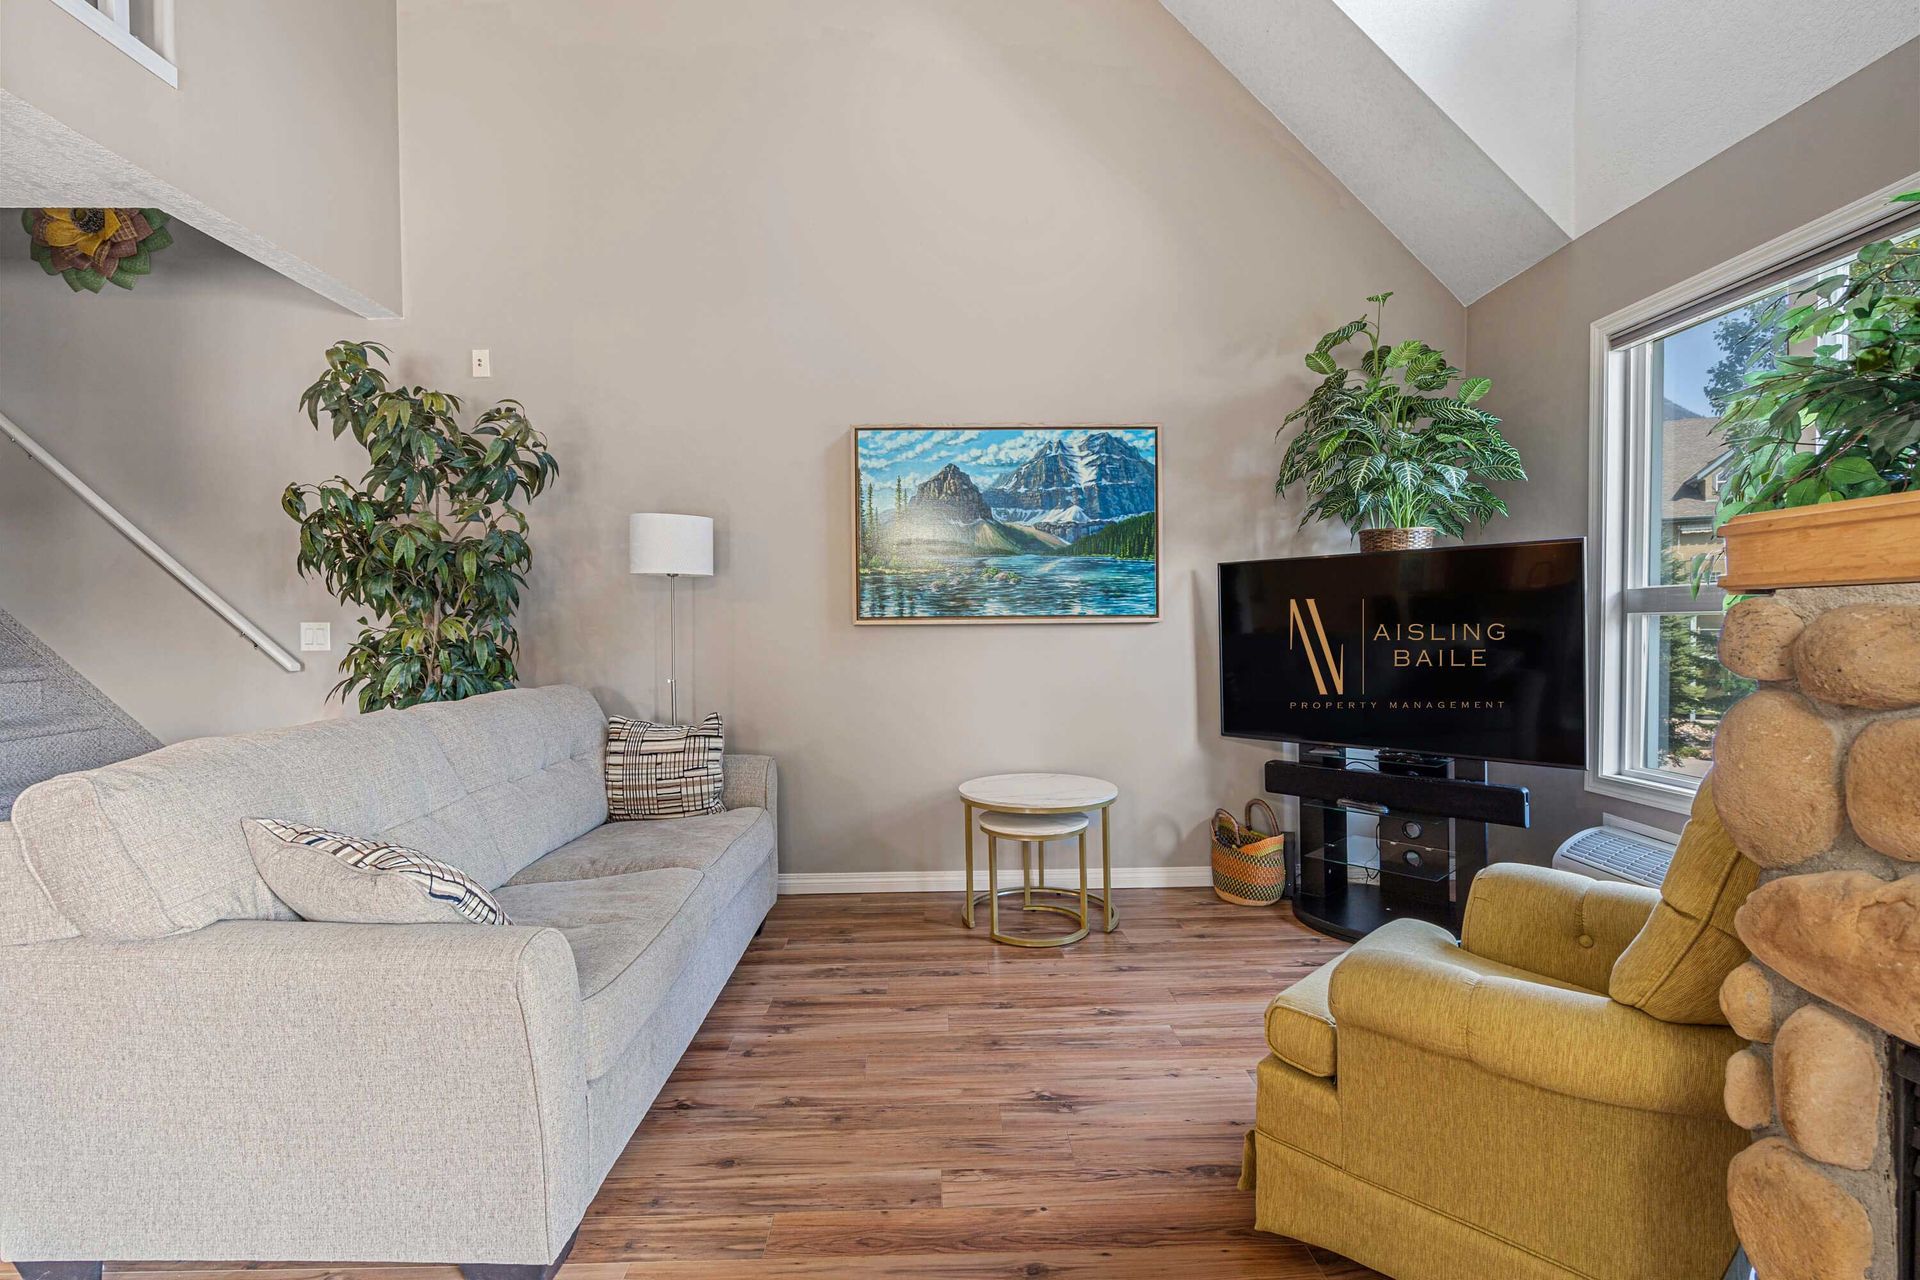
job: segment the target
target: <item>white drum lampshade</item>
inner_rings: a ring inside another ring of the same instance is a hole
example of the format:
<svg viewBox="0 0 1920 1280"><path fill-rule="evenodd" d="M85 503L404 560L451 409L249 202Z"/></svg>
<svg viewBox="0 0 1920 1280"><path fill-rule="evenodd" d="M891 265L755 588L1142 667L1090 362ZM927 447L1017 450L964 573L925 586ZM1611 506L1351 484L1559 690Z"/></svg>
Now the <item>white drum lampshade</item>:
<svg viewBox="0 0 1920 1280"><path fill-rule="evenodd" d="M663 513L636 513L629 516L630 572L635 574L713 576L713 522L711 517Z"/></svg>
<svg viewBox="0 0 1920 1280"><path fill-rule="evenodd" d="M669 723L679 723L677 707L678 672L677 655L677 626L674 619L674 580L681 576L713 576L713 522L710 517L667 513L631 513L629 525L630 573L668 576L668 667Z"/></svg>

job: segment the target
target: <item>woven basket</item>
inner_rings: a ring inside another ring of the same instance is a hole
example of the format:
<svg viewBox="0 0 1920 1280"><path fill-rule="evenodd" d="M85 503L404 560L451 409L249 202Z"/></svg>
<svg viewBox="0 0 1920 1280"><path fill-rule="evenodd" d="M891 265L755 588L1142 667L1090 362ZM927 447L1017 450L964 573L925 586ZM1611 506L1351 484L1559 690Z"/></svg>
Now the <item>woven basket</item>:
<svg viewBox="0 0 1920 1280"><path fill-rule="evenodd" d="M1211 858L1213 888L1218 898L1239 905L1262 906L1274 904L1286 895L1286 835L1281 832L1274 812L1265 800L1255 799L1247 802L1244 824L1223 808L1215 812ZM1255 808L1263 811L1270 831L1262 832L1253 826Z"/></svg>
<svg viewBox="0 0 1920 1280"><path fill-rule="evenodd" d="M1366 552L1398 551L1428 549L1435 546L1438 532L1435 528L1422 526L1409 528L1381 528L1360 530L1358 535L1361 551Z"/></svg>

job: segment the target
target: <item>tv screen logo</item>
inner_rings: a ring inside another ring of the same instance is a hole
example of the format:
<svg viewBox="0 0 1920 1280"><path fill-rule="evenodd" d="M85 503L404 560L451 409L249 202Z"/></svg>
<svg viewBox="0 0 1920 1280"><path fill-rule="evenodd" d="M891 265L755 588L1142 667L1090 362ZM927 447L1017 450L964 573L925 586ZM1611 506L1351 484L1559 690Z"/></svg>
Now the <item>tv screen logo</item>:
<svg viewBox="0 0 1920 1280"><path fill-rule="evenodd" d="M1321 697L1344 695L1345 687L1345 645L1334 646L1330 641L1315 598L1305 598L1303 612L1301 599L1293 598L1288 603L1288 648L1292 650L1296 634L1301 641L1316 690Z"/></svg>

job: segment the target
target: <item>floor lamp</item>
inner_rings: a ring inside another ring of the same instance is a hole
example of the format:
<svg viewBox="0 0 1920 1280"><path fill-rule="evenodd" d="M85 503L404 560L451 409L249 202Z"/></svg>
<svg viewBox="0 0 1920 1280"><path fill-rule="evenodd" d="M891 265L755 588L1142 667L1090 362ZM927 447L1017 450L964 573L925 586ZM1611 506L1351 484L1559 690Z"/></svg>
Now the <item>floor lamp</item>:
<svg viewBox="0 0 1920 1280"><path fill-rule="evenodd" d="M674 617L674 586L678 576L711 576L713 572L713 523L710 517L663 513L636 513L629 516L630 573L660 575L668 578L669 626L669 723L679 724L677 708L677 634Z"/></svg>

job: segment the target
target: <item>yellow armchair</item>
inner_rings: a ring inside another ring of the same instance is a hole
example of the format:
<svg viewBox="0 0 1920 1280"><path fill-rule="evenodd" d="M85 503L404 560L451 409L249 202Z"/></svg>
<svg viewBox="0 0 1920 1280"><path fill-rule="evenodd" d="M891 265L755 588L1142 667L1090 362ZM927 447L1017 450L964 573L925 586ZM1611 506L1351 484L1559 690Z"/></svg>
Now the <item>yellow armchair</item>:
<svg viewBox="0 0 1920 1280"><path fill-rule="evenodd" d="M1726 1165L1749 1137L1724 1117L1724 1063L1744 1044L1696 999L1746 957L1725 926L1754 879L1724 836L1704 792L1662 893L1534 867L1498 864L1475 879L1459 943L1437 926L1402 920L1376 931L1331 964L1276 997L1266 1014L1270 1056L1259 1065L1255 1127L1248 1134L1242 1184L1254 1188L1257 1227L1325 1246L1400 1280L1720 1280L1736 1247L1725 1195Z"/></svg>

